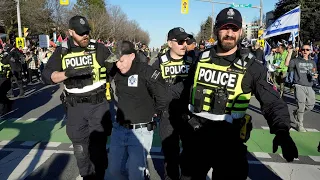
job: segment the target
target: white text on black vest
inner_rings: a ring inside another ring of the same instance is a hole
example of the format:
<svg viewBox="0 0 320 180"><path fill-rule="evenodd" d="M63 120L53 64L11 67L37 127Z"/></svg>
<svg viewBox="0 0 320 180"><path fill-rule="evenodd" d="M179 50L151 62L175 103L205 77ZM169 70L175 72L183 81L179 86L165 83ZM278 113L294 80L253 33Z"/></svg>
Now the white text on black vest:
<svg viewBox="0 0 320 180"><path fill-rule="evenodd" d="M233 74L229 72L220 71L211 69L201 68L200 68L199 72L198 81L203 83L215 85L220 87L226 85L228 89L229 88L234 89L236 86L238 75L237 74Z"/></svg>
<svg viewBox="0 0 320 180"><path fill-rule="evenodd" d="M165 76L180 75L184 74L188 74L189 69L189 65L173 65L169 66L165 66L164 68L165 74Z"/></svg>
<svg viewBox="0 0 320 180"><path fill-rule="evenodd" d="M93 64L93 60L91 55L86 55L84 56L80 56L68 58L65 59L66 64L66 68L70 67L68 66L75 67L79 67L84 66L91 65Z"/></svg>

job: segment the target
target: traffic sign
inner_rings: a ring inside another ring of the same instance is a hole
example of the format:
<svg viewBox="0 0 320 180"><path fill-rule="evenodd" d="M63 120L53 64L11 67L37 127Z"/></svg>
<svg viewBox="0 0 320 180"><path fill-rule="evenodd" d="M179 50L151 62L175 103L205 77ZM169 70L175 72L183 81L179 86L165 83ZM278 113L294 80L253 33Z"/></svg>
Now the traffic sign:
<svg viewBox="0 0 320 180"><path fill-rule="evenodd" d="M16 37L16 46L17 48L22 47L22 48L25 47L24 38Z"/></svg>
<svg viewBox="0 0 320 180"><path fill-rule="evenodd" d="M69 0L60 0L60 5L69 5Z"/></svg>
<svg viewBox="0 0 320 180"><path fill-rule="evenodd" d="M181 13L184 14L188 14L189 8L189 0L181 0Z"/></svg>
<svg viewBox="0 0 320 180"><path fill-rule="evenodd" d="M252 6L252 4L237 4L234 3L230 5L232 6L230 7L235 8L251 8Z"/></svg>
<svg viewBox="0 0 320 180"><path fill-rule="evenodd" d="M247 26L248 29L259 29L261 27L259 26Z"/></svg>

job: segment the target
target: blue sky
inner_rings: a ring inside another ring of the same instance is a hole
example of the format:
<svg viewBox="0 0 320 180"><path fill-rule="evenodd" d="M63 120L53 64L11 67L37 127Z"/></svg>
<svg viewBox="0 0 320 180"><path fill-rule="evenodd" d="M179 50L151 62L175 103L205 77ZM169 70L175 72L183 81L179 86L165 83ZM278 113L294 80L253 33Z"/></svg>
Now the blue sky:
<svg viewBox="0 0 320 180"><path fill-rule="evenodd" d="M141 28L148 31L150 35L151 41L148 47L160 47L166 40L166 35L171 28L178 27L183 27L188 33L192 32L196 34L200 30L200 26L201 22L205 20L208 16L212 14L212 7L211 3L197 1L195 0L189 0L189 14L185 15L180 13L181 0L107 0L107 4L119 5L122 9L127 15L129 19L135 20L140 24ZM249 22L255 18L259 17L259 9L247 8L238 8L246 22ZM233 2L237 4L250 4L250 3L254 6L260 5L260 0L216 0L214 1L227 2ZM279 0L263 0L264 9L264 13L274 9L275 4ZM228 6L229 5L214 4L214 15L216 16L219 11Z"/></svg>

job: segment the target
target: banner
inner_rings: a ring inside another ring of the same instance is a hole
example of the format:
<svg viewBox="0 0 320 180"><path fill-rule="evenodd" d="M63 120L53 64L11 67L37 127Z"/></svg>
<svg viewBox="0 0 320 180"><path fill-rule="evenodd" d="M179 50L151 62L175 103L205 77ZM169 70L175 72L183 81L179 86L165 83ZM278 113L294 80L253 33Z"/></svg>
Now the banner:
<svg viewBox="0 0 320 180"><path fill-rule="evenodd" d="M39 46L42 48L49 48L49 44L50 46L49 41L49 36L47 35L39 35Z"/></svg>
<svg viewBox="0 0 320 180"><path fill-rule="evenodd" d="M300 17L301 11L300 6L299 6L294 9L286 13L280 17L271 25L267 28L263 36L263 38L267 38L283 34L287 33L291 33L293 31L299 31L300 21Z"/></svg>

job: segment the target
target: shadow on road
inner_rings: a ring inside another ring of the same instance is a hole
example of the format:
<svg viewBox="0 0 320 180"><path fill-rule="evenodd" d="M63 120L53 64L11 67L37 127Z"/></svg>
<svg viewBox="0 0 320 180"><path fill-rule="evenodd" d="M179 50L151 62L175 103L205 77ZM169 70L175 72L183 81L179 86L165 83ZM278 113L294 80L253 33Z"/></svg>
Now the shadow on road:
<svg viewBox="0 0 320 180"><path fill-rule="evenodd" d="M53 94L58 90L60 86L58 85L45 86L41 84L41 85L36 86L32 92L28 94L23 98L21 98L14 100L14 101L12 109L17 109L17 110L2 117L2 119L8 119L10 118L15 119L23 117L26 114L30 111L31 111L39 107L40 107L49 102L52 97L52 93ZM32 117L35 118L39 118L37 117Z"/></svg>
<svg viewBox="0 0 320 180"><path fill-rule="evenodd" d="M24 149L21 154L17 154L12 157L14 160L9 160L5 163L6 167L0 165L0 173L2 179L7 179L12 175L17 178L16 174L20 175L18 179L23 179L35 170L42 158L44 151L43 149L45 148L50 140L52 134L59 129L63 128L63 124L55 128L59 121L54 121L46 122L38 121L45 118L50 118L59 120L63 119L64 114L63 109L61 104L48 111L40 117L35 117L40 120L30 121L28 122L22 120L18 121L3 121L0 125L0 129L15 129L18 131L18 135L15 137L6 145L0 150L0 154L7 152L9 152L5 149L12 148ZM50 86L46 87L42 87L40 90L38 90L31 96L22 99L16 100L15 105L18 110L10 114L6 115L5 118L9 119L13 118L13 119L22 117L26 113L47 103L53 96L53 95L57 90L60 86ZM18 167L21 163L20 161L27 160L25 159L29 159L30 163L27 165ZM22 145L23 141L27 141L30 145ZM63 163L59 165L63 168ZM50 154L46 154L44 155L50 156ZM29 158L32 158L31 162ZM10 153L14 153L14 151Z"/></svg>

